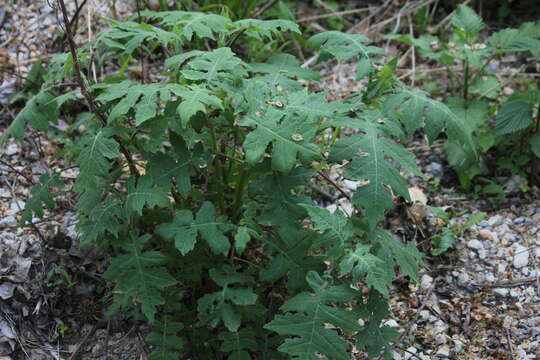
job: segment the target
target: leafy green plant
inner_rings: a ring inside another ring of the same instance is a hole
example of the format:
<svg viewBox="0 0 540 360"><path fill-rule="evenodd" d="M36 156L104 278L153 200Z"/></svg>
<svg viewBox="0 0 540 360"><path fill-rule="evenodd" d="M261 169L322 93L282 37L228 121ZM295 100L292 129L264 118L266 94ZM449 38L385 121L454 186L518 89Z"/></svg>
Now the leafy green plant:
<svg viewBox="0 0 540 360"><path fill-rule="evenodd" d="M70 289L78 283L64 268L60 267L54 267L47 273L46 280L46 285L50 287L61 286L65 286L67 290Z"/></svg>
<svg viewBox="0 0 540 360"><path fill-rule="evenodd" d="M63 338L70 330L70 328L65 324L61 322L57 324L56 324L54 332L52 338L55 340Z"/></svg>
<svg viewBox="0 0 540 360"><path fill-rule="evenodd" d="M470 215L464 223L456 223L453 219L458 216L463 215L464 212L456 213L448 212L441 208L429 206L430 211L434 213L438 218L442 220L444 224L440 230L440 234L433 237L431 241L433 247L431 251L432 255L441 255L450 249L456 238L462 234L468 229L485 219L486 213L482 212Z"/></svg>
<svg viewBox="0 0 540 360"><path fill-rule="evenodd" d="M22 141L26 124L47 132L60 115L71 124L61 137L66 162L78 167L80 173L72 187L78 196L77 211L82 246L95 243L109 250L113 258L104 275L114 283L111 312L148 320L155 330L145 340L160 347L150 355L150 359L207 358L250 359L316 359L320 353L331 359L348 359L351 341L374 357L391 358L391 344L399 333L381 323L388 315L388 288L398 269L415 282L422 256L413 243L401 243L378 225L392 206L394 194L409 198L407 184L400 170L421 176L413 157L400 143L425 125L431 140L446 127L449 137L465 144L471 141L458 118L443 104L429 98L424 92L407 90L393 75L396 59L385 65L379 57L385 53L362 36L331 32L316 35L309 40L322 58L358 61L358 80L368 78L367 90L345 102L327 102L325 92L310 92L308 82L319 78L318 74L301 66L291 54L276 54L263 63L246 63L231 46L231 40L263 42L280 36L283 31L299 32L297 25L286 20L233 20L213 14L173 11L142 14L149 23L117 22L78 52L71 41L71 53L57 56L50 65L46 84L26 105L7 132ZM362 182L351 200L355 210L351 216L339 211L332 213L316 205L320 195L307 186L311 181L326 181L331 187L340 187L325 174L335 168L345 178ZM135 82L124 70L145 53L160 51L165 58L161 75ZM26 216L42 216L42 205L50 206L56 192L46 197L43 189L63 189L60 177L52 175L41 178ZM107 65L112 74L93 82L91 61ZM90 111L70 118L66 105L84 100ZM80 89L58 91L65 77L75 77L80 82ZM40 115L41 107L49 108L47 122ZM339 138L340 132L353 134Z"/></svg>
<svg viewBox="0 0 540 360"><path fill-rule="evenodd" d="M516 29L505 29L492 33L484 42L481 33L485 26L481 18L472 9L465 5L459 5L452 16L452 33L449 37L443 36L425 35L415 38L409 35L391 34L388 38L405 42L418 48L420 55L446 67L450 84L449 92L453 95L444 101L453 113L462 119L468 132L473 136L474 142L468 146L464 146L451 139L445 142L445 149L449 163L457 170L462 186L468 189L472 188L474 177L487 173L490 154L495 154L498 169L507 169L513 174L526 172L534 176L534 166L540 158L540 111L540 94L537 85L531 84L527 90L508 96L509 90L506 86L508 82L498 75L495 68L497 60L510 53L527 53L535 59L540 59L540 23L526 23ZM483 190L485 186L479 186L477 190Z"/></svg>

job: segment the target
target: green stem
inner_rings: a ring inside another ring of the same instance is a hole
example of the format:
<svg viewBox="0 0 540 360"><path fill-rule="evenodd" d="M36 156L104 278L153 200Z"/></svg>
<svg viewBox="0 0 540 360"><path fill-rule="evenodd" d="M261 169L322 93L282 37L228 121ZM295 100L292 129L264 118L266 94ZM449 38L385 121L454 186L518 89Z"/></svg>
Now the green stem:
<svg viewBox="0 0 540 360"><path fill-rule="evenodd" d="M333 146L339 137L339 136L341 132L341 127L339 126L335 128L333 133L333 137L330 145Z"/></svg>
<svg viewBox="0 0 540 360"><path fill-rule="evenodd" d="M471 78L471 83L475 83L474 82L484 71L484 70L489 64L496 56L496 54L492 54L481 67Z"/></svg>
<svg viewBox="0 0 540 360"><path fill-rule="evenodd" d="M535 133L539 133L540 131L540 103L539 101L538 106L536 120L536 128Z"/></svg>
<svg viewBox="0 0 540 360"><path fill-rule="evenodd" d="M465 102L465 108L467 108L468 97L469 77L469 64L468 60L465 60L464 77L464 87L463 98Z"/></svg>
<svg viewBox="0 0 540 360"><path fill-rule="evenodd" d="M213 148L214 150L214 159L213 161L217 177L218 176L225 183L226 181L220 158L217 154L220 153L215 134L215 130L211 119L207 118L208 125L210 130L210 134ZM224 192L219 190L217 195L219 205L222 215L224 212Z"/></svg>
<svg viewBox="0 0 540 360"><path fill-rule="evenodd" d="M249 170L245 168L244 167L241 171L240 178L237 184L236 185L234 202L232 212L232 216L235 218L239 215L243 196L245 186L249 178Z"/></svg>
<svg viewBox="0 0 540 360"><path fill-rule="evenodd" d="M457 77L450 67L449 65L445 65L449 78L451 85L451 90L452 96L455 96L455 89L459 87L459 86L455 85L460 83L459 79Z"/></svg>

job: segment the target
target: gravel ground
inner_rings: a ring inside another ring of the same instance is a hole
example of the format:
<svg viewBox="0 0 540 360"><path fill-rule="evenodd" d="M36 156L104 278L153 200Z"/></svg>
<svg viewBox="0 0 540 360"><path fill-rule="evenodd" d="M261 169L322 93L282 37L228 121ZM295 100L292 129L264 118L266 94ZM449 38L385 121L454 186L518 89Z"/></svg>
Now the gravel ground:
<svg viewBox="0 0 540 360"><path fill-rule="evenodd" d="M31 185L42 173L63 165L49 157L59 149L39 133L35 133L21 145L10 140L0 154L0 300L0 359L144 359L149 350L144 348L142 338L147 331L146 326L105 316L105 301L102 297L108 286L99 276L107 262L106 255L94 248L81 252L78 248L73 199L63 197L60 210L34 220L34 227L19 228L18 221L29 195ZM540 201L520 198L515 185L523 179L507 179L505 208L489 210L484 220L463 233L456 240L454 248L442 256L428 258L419 285L412 285L405 279L397 279L391 292L392 317L386 323L399 329L402 335L395 351L395 359L540 359ZM55 12L44 2L17 2L0 9L0 67L0 105L5 104L36 59L46 59L59 48ZM460 194L450 186L434 187L428 183L431 178L440 178L442 184L450 172L435 150L425 151L425 144L420 142L411 148L418 149L420 167L431 176L426 180L411 178L411 188L416 189L418 204L393 213L388 225L397 235L418 241L421 246L442 227L439 219L424 207L428 204L463 213L452 220L463 224L468 216L486 209L486 201ZM343 63L327 71L324 85L333 97L340 98L362 87L354 78L354 66ZM109 2L89 1L81 13L79 40L92 36L100 25L96 15L113 16L112 6ZM14 114L5 106L0 113L0 136ZM335 178L345 189L354 190L356 183L342 179L335 173ZM131 10L118 3L115 14L122 17ZM345 209L350 206L344 198L336 200ZM68 2L71 13L75 12L74 2ZM74 177L73 173L65 172L65 178ZM531 194L538 194L538 188L532 187ZM91 31L86 27L89 18L92 25Z"/></svg>

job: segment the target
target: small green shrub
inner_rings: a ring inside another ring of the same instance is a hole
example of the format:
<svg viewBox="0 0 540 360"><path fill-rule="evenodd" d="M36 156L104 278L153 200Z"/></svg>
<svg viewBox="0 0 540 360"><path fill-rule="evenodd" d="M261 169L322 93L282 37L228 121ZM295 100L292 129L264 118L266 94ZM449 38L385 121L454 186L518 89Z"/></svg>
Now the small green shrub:
<svg viewBox="0 0 540 360"><path fill-rule="evenodd" d="M486 41L482 41L481 31L486 27L481 18L470 8L465 5L459 5L452 17L452 32L449 38L432 35L423 35L415 39L409 35L392 34L387 37L414 45L422 57L437 62L447 68L450 85L449 92L453 95L444 100L448 107L465 123L467 131L474 137L473 146L463 146L451 139L445 142L445 150L449 162L458 173L462 186L471 190L475 176L481 185L476 187L478 191L488 195L500 193L500 187L487 178L479 176L487 173L491 166L487 155L494 155L497 169L505 169L514 174L529 175L536 175L535 166L540 158L540 93L537 85L531 82L527 90L508 96L505 90L506 82L490 69L495 60L512 53L528 53L533 59L540 60L540 23L526 23L516 29L505 29L491 34ZM462 72L454 70L454 65L460 65Z"/></svg>
<svg viewBox="0 0 540 360"><path fill-rule="evenodd" d="M72 188L77 194L78 228L82 234L81 245L99 244L114 255L104 276L115 283L111 311L146 320L156 329L145 339L158 347L149 358L316 359L320 353L331 359L349 359L350 342L374 356L391 357L391 343L399 333L380 323L387 315L388 288L398 269L415 282L422 257L413 243L402 243L378 226L397 195L409 199L407 184L399 169L421 176L413 156L400 144L423 126L432 140L446 127L449 138L463 146L472 146L463 123L443 104L429 98L424 92L405 89L393 76L396 59L385 65L380 60L383 50L368 44L368 38L333 31L313 36L309 41L322 57L358 62L358 80L367 80L366 90L346 102L328 102L326 92L310 92L307 83L320 78L318 74L301 66L291 54L275 53L263 63L248 63L250 47L233 45L259 43L300 31L292 21L247 19L234 22L220 15L177 11L141 14L148 23L110 21L112 26L80 50L76 60L71 54L58 55L47 67L46 82L9 127L8 134L22 141L26 124L52 135L64 145L60 156L80 170L73 187L65 187L59 174L44 174L25 210L24 221L43 215L43 206L52 206L57 192ZM320 195L307 186L311 181L328 181L328 186L337 186L326 174L329 169L338 169L345 178L362 182L352 199L355 210L351 217L340 211L332 213L316 205ZM128 70L144 54L158 63L164 57L163 72L152 81L136 81ZM84 91L66 89L63 80L74 76L78 65L94 111L71 114L70 106L84 101ZM67 130L51 130L60 115L69 124ZM111 74L97 78L92 63Z"/></svg>
<svg viewBox="0 0 540 360"><path fill-rule="evenodd" d="M486 213L482 212L470 215L464 223L460 224L454 221L453 218L461 215L466 212L461 212L455 213L446 211L442 208L429 206L429 208L444 224L440 230L440 233L431 238L432 249L431 252L434 255L440 255L451 249L456 237L461 235L468 229L485 219Z"/></svg>

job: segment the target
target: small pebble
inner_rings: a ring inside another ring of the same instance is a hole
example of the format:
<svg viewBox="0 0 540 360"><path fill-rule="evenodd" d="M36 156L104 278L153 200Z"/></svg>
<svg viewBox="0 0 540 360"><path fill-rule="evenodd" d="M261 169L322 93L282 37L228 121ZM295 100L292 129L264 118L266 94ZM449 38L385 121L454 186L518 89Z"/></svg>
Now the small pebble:
<svg viewBox="0 0 540 360"><path fill-rule="evenodd" d="M490 225L488 221L484 220L483 220L477 224L479 225L477 226L484 228L490 227Z"/></svg>
<svg viewBox="0 0 540 360"><path fill-rule="evenodd" d="M431 162L427 167L429 168L434 176L434 177L438 178L442 178L444 174L444 169L442 165L436 162Z"/></svg>
<svg viewBox="0 0 540 360"><path fill-rule="evenodd" d="M13 143L9 145L8 145L5 150L4 153L8 156L10 156L18 153L19 151L19 147L17 143Z"/></svg>
<svg viewBox="0 0 540 360"><path fill-rule="evenodd" d="M477 250L485 248L484 247L484 245L479 240L475 239L472 240L471 240L467 243L467 247Z"/></svg>
<svg viewBox="0 0 540 360"><path fill-rule="evenodd" d="M441 334L437 334L435 338L435 343L438 345L446 344L447 340L447 337L445 335Z"/></svg>
<svg viewBox="0 0 540 360"><path fill-rule="evenodd" d="M430 312L427 310L422 310L419 315L421 319L425 321L429 319L430 315Z"/></svg>
<svg viewBox="0 0 540 360"><path fill-rule="evenodd" d="M14 216L8 216L0 220L0 228L10 227L17 226L18 223Z"/></svg>
<svg viewBox="0 0 540 360"><path fill-rule="evenodd" d="M479 236L484 240L491 240L491 241L495 240L496 233L494 233L487 229L481 229L479 232Z"/></svg>
<svg viewBox="0 0 540 360"><path fill-rule="evenodd" d="M95 356L100 355L103 350L103 346L99 343L97 343L92 347L91 353Z"/></svg>
<svg viewBox="0 0 540 360"><path fill-rule="evenodd" d="M470 278L468 274L464 273L460 273L458 276L458 284L462 286L464 286L468 284L470 280Z"/></svg>
<svg viewBox="0 0 540 360"><path fill-rule="evenodd" d="M506 297L508 295L509 291L507 288L496 288L492 291L497 295L501 297Z"/></svg>
<svg viewBox="0 0 540 360"><path fill-rule="evenodd" d="M504 219L501 215L497 215L490 217L487 221L489 225L493 227L502 224Z"/></svg>
<svg viewBox="0 0 540 360"><path fill-rule="evenodd" d="M24 210L25 206L25 202L20 200L13 200L10 205L10 209L14 212L17 213Z"/></svg>
<svg viewBox="0 0 540 360"><path fill-rule="evenodd" d="M426 274L424 274L421 279L421 284L420 284L422 289L426 290L430 288L433 282L433 278L430 276Z"/></svg>
<svg viewBox="0 0 540 360"><path fill-rule="evenodd" d="M464 347L464 343L462 341L455 339L454 341L453 339L454 347L454 352L458 353L462 351Z"/></svg>
<svg viewBox="0 0 540 360"><path fill-rule="evenodd" d="M514 247L514 251L513 266L518 269L525 267L528 263L529 253L529 249L519 244L515 244Z"/></svg>
<svg viewBox="0 0 540 360"><path fill-rule="evenodd" d="M407 352L404 353L404 359L406 360L416 357L413 355L417 353L417 349L411 346L408 349L407 347Z"/></svg>
<svg viewBox="0 0 540 360"><path fill-rule="evenodd" d="M450 351L449 347L447 346L441 346L437 351L436 355L442 357L449 357Z"/></svg>

